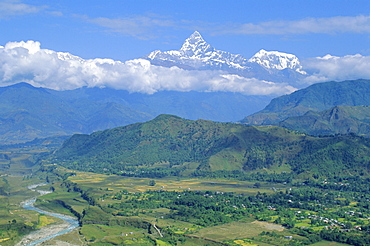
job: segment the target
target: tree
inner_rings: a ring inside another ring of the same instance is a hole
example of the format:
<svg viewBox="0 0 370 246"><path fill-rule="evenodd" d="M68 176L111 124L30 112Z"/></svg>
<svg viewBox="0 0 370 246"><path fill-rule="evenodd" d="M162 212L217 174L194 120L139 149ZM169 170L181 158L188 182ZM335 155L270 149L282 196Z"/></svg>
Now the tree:
<svg viewBox="0 0 370 246"><path fill-rule="evenodd" d="M346 224L345 222L344 228L347 229L352 229L353 227L352 223L351 222L347 222Z"/></svg>
<svg viewBox="0 0 370 246"><path fill-rule="evenodd" d="M273 222L277 224L282 224L282 220L280 216Z"/></svg>
<svg viewBox="0 0 370 246"><path fill-rule="evenodd" d="M155 180L150 180L148 185L151 186L155 186L156 184Z"/></svg>
<svg viewBox="0 0 370 246"><path fill-rule="evenodd" d="M287 227L288 229L293 228L294 228L295 224L295 222L293 220L289 219L288 220L287 219L283 225Z"/></svg>

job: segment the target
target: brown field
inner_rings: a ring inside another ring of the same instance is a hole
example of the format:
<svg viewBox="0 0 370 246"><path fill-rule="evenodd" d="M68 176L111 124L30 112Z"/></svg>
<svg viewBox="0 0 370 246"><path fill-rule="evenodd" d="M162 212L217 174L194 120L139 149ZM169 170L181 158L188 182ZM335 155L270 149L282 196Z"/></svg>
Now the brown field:
<svg viewBox="0 0 370 246"><path fill-rule="evenodd" d="M263 231L284 231L285 228L279 225L274 224L266 222L258 221L248 222L244 222L236 221L238 222L233 222L221 225L200 229L198 232L193 234L194 236L220 241L224 241L240 239L249 238L256 236Z"/></svg>

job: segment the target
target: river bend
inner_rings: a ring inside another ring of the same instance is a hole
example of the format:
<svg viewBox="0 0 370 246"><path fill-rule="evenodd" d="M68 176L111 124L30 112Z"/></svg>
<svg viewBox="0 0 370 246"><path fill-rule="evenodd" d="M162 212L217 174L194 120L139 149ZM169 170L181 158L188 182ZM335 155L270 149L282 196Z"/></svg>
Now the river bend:
<svg viewBox="0 0 370 246"><path fill-rule="evenodd" d="M34 211L61 219L65 222L60 225L50 225L33 232L23 237L23 239L15 246L34 246L38 245L38 244L56 237L67 233L73 230L79 226L79 222L75 218L68 216L47 211L34 207L33 203L34 204L38 196L32 199L22 202L21 204L23 208ZM39 196L50 193L52 192L50 191L35 190L38 186L47 185L44 183L42 184L38 184L29 186L28 189L39 192L40 194Z"/></svg>

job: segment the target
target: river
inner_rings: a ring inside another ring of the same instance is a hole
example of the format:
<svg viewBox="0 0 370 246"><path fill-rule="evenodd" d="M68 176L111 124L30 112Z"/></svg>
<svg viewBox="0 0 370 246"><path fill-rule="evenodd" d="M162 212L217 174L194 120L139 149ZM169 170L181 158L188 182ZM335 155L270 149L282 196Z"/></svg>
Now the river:
<svg viewBox="0 0 370 246"><path fill-rule="evenodd" d="M75 218L68 216L60 214L50 212L34 207L33 203L34 204L38 196L32 199L22 202L21 204L24 209L32 210L37 212L55 217L63 220L64 223L57 225L50 225L33 232L25 236L16 246L34 246L38 244L53 238L64 234L70 232L79 226L79 222ZM38 184L29 186L28 189L39 192L40 194L39 196L50 193L52 192L50 191L35 190L39 186L46 185L46 183Z"/></svg>

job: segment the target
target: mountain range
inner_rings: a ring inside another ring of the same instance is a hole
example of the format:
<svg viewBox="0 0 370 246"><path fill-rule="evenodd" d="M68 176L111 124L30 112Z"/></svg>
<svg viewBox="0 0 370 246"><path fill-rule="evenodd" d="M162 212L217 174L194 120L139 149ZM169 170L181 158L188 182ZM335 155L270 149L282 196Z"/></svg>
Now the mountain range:
<svg viewBox="0 0 370 246"><path fill-rule="evenodd" d="M304 114L308 111L322 111L338 105L348 106L369 105L370 103L370 80L349 80L351 81L318 83L294 92L288 95L281 96L273 99L264 109L249 116L242 120L241 123L260 125L277 123L291 116L299 116Z"/></svg>
<svg viewBox="0 0 370 246"><path fill-rule="evenodd" d="M76 133L89 133L106 129L150 120L161 114L170 114L192 120L202 119L220 122L238 122L243 124L262 125L272 124L316 135L321 134L353 133L367 136L367 118L354 115L350 112L358 112L360 108L332 108L338 106L353 106L370 105L370 80L357 80L352 81L319 83L273 99L273 95L257 96L231 92L160 91L153 94L131 93L125 90L118 90L106 87L84 87L72 90L59 91L50 89L34 87L26 83L22 83L0 88L0 143L5 144L24 142L39 138L54 136L69 135ZM248 60L240 55L218 50L206 42L198 32L194 32L183 44L180 50L166 51L155 51L144 57L156 66L178 67L191 70L216 70L232 74L283 83L298 84L300 79L308 75L295 55L274 51L261 50ZM81 59L66 53L58 53L59 59ZM330 117L327 112L337 112L340 116ZM368 108L364 107L360 111L365 115Z"/></svg>
<svg viewBox="0 0 370 246"><path fill-rule="evenodd" d="M291 94L275 98L262 110L246 117L239 122L243 124L254 125L276 125L303 132L314 135L339 134L345 134L352 133L369 137L370 107L370 80L354 80L352 81L334 82L318 83L297 91Z"/></svg>
<svg viewBox="0 0 370 246"><path fill-rule="evenodd" d="M70 135L76 133L87 133L149 120L163 113L177 115L191 120L202 119L223 122L239 122L243 124L262 125L275 125L315 135L355 133L359 135L368 136L369 113L370 97L370 80L357 80L353 81L319 83L297 91L289 95L282 96L274 99L268 104L271 98L266 96L247 96L239 93L217 92L208 93L204 92L186 92L164 91L150 95L106 88L83 88L66 91L59 91L42 88L36 88L26 83L22 83L0 88L0 140L2 144L9 144L30 141L36 138L43 138L53 136Z"/></svg>
<svg viewBox="0 0 370 246"><path fill-rule="evenodd" d="M10 86L0 88L0 143L7 144L29 141L38 138L60 135L70 135L76 133L87 133L149 120L162 113L175 114L190 119L205 119L219 121L235 121L242 118L247 114L255 112L261 109L270 101L271 97L265 96L247 96L239 93L221 92L208 93L204 92L186 92L164 91L153 94L131 93L124 90L116 90L108 88L89 88L85 87L73 90L59 91L43 88L36 88L24 82Z"/></svg>
<svg viewBox="0 0 370 246"><path fill-rule="evenodd" d="M183 44L180 50L164 51L157 50L142 58L149 60L153 65L172 67L170 66L176 66L184 69L199 70L221 70L228 73L235 74L246 77L251 77L263 80L278 82L288 82L294 84L299 80L305 77L307 74L303 69L298 58L294 55L276 51L267 51L262 49L249 59L244 58L241 54L232 54L228 52L215 49L203 39L199 32L195 31Z"/></svg>

